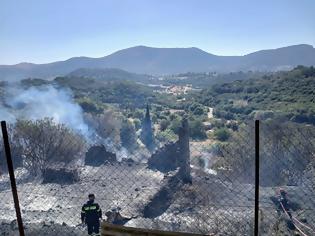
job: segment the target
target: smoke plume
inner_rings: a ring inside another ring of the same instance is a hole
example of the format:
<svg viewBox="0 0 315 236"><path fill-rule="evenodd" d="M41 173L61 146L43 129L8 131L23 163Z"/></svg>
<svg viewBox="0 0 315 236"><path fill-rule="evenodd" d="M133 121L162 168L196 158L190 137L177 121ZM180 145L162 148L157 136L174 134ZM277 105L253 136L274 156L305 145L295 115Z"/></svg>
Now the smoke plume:
<svg viewBox="0 0 315 236"><path fill-rule="evenodd" d="M83 113L81 107L73 101L73 96L70 90L56 88L51 85L38 87L31 87L27 89L24 89L19 86L13 85L6 86L4 101L0 107L0 119L5 120L10 123L14 123L18 119L36 120L48 117L53 119L57 123L63 123L68 127L87 137L89 130L83 118Z"/></svg>
<svg viewBox="0 0 315 236"><path fill-rule="evenodd" d="M66 125L67 127L84 136L86 140L90 145L97 144L102 144L110 151L116 153L118 159L120 160L127 157L128 153L127 149L117 146L110 137L106 138L102 138L98 133L95 127L91 126L85 118L82 108L74 101L71 89L57 88L52 85L47 85L36 87L31 87L26 89L17 84L10 84L5 87L3 99L0 103L0 119L8 122L9 123L15 123L17 119L32 120L37 120L47 118L52 118L54 122Z"/></svg>

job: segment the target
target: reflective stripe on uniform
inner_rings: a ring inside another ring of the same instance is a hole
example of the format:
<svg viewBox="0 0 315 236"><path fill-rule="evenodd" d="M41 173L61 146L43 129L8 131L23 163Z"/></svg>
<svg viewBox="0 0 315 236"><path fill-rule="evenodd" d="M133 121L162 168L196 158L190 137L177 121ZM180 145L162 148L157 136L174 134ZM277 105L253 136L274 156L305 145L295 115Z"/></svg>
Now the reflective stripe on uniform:
<svg viewBox="0 0 315 236"><path fill-rule="evenodd" d="M90 206L88 207L84 207L84 211L95 210L98 208L95 206Z"/></svg>

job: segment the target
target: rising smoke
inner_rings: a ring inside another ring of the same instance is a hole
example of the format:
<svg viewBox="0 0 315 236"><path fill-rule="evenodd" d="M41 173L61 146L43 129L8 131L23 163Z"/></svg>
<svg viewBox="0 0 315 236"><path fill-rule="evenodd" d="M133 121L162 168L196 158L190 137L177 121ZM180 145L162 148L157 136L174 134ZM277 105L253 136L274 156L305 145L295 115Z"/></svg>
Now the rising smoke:
<svg viewBox="0 0 315 236"><path fill-rule="evenodd" d="M81 107L73 101L73 96L70 90L56 88L51 85L47 85L39 87L31 87L27 89L24 89L17 85L8 85L5 89L5 97L3 102L0 106L0 119L5 120L10 123L14 123L18 119L35 120L42 119L47 117L52 118L54 122L63 124L75 131L87 137L89 136L89 129L83 118L83 113Z"/></svg>
<svg viewBox="0 0 315 236"><path fill-rule="evenodd" d="M103 144L110 151L116 153L118 159L120 160L128 157L128 150L122 147L116 147L110 138L101 138L97 133L85 120L82 108L74 101L72 91L69 89L61 88L57 88L52 85L46 85L38 87L23 88L18 84L10 84L5 87L4 98L0 105L0 119L8 122L9 123L15 123L17 119L36 120L47 118L52 118L54 122L64 124L69 128L84 136L87 142L91 144Z"/></svg>

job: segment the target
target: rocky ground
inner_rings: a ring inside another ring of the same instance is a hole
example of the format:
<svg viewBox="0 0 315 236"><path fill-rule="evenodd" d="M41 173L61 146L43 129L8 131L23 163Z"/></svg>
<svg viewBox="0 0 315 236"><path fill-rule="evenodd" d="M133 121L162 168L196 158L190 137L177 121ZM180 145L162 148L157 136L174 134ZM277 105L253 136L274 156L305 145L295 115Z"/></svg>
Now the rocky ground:
<svg viewBox="0 0 315 236"><path fill-rule="evenodd" d="M148 169L143 164L117 163L114 165L105 165L98 167L83 166L80 170L80 182L68 185L63 185L51 183L47 184L41 184L41 180L30 181L28 182L18 181L18 188L24 223L30 223L53 222L61 225L64 223L71 227L76 226L80 223L81 205L86 202L88 193L94 193L103 211L105 212L114 208L120 207L122 214L132 217L140 214L141 210L150 197L157 192L163 177L161 173L152 171ZM9 183L7 178L1 178L1 184L0 197L1 201L0 212L0 220L4 220L8 221L15 219L15 213ZM25 178L25 176L20 176L20 178Z"/></svg>
<svg viewBox="0 0 315 236"><path fill-rule="evenodd" d="M64 223L65 224L56 224L52 221L48 222L34 223L25 223L24 225L25 235L30 236L37 236L41 235L50 236L54 236L58 235L65 236L84 236L87 234L84 232L84 228L83 226L73 227L69 226ZM3 236L15 236L19 235L18 227L17 226L16 221L6 222L8 221L2 221L1 223L0 230L1 228L0 235Z"/></svg>
<svg viewBox="0 0 315 236"><path fill-rule="evenodd" d="M193 183L169 188L172 194L158 192L168 184L168 180L176 175L176 171L166 174L157 171L149 170L145 164L123 162L104 165L97 167L83 166L79 168L80 181L73 184L62 185L53 183L42 184L40 179L36 180L27 178L27 173L23 170L17 170L18 187L20 202L27 235L82 235L85 229L80 224L80 213L82 204L86 201L88 193L93 192L104 213L113 209L121 209L120 214L130 219L125 225L134 227L157 228L166 230L183 231L220 235L252 235L254 214L254 186L249 184L236 183L207 171L192 168ZM284 213L278 212L272 199L276 194L278 188L266 187L260 189L260 226L262 235L295 235L296 231L290 228ZM285 187L295 207L293 214L296 218L311 226L315 225L314 189L298 186ZM17 229L13 204L10 188L7 176L1 176L0 181L0 235L17 235ZM157 206L161 206L161 211L158 215L144 217L144 209L151 202Z"/></svg>

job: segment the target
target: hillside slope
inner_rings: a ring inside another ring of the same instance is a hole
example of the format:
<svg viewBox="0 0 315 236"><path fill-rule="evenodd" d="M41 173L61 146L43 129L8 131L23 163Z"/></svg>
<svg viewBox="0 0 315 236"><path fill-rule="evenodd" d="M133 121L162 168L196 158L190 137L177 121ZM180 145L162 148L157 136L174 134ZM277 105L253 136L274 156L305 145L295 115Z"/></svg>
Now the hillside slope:
<svg viewBox="0 0 315 236"><path fill-rule="evenodd" d="M151 76L132 73L120 69L110 68L81 68L71 72L66 76L69 77L78 77L91 78L99 80L109 81L116 80L124 80L137 81L139 82L144 81L148 81L151 77Z"/></svg>
<svg viewBox="0 0 315 236"><path fill-rule="evenodd" d="M58 76L62 76L80 68L117 68L136 73L158 75L179 73L192 72L209 72L213 71L222 72L257 70L262 71L271 71L289 69L298 65L304 65L306 66L315 65L315 49L310 45L296 45L277 49L259 51L243 56L217 56L206 52L197 48L156 48L140 46L124 49L107 56L99 58L79 57L71 58L65 61L61 61L45 64L22 63L15 65L0 65L0 79L5 80L23 79L28 77L51 78Z"/></svg>
<svg viewBox="0 0 315 236"><path fill-rule="evenodd" d="M260 119L274 118L279 118L287 120L290 119L297 122L315 124L315 71L314 67L306 67L300 66L289 72L280 72L269 75L262 76L261 78L235 81L231 83L217 84L208 89L203 90L201 93L196 94L197 101L205 105L215 108L215 115L222 118L229 119L247 119L254 116Z"/></svg>

